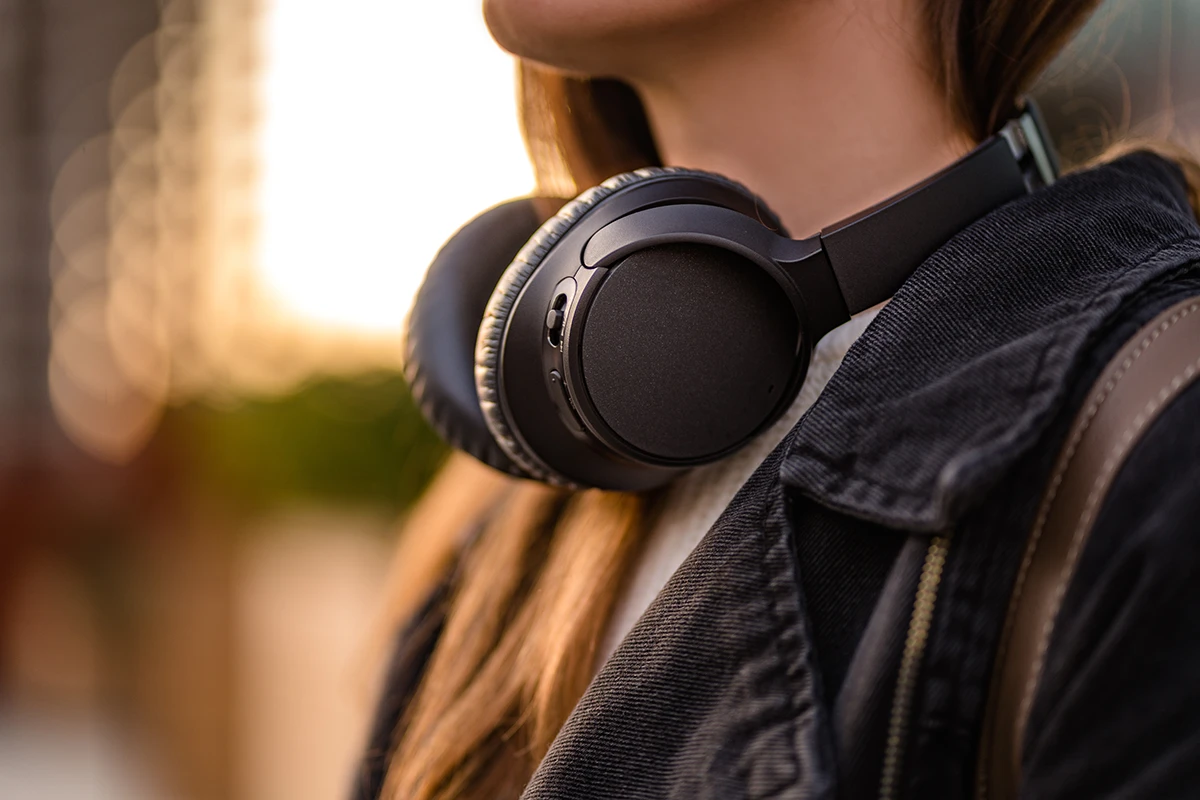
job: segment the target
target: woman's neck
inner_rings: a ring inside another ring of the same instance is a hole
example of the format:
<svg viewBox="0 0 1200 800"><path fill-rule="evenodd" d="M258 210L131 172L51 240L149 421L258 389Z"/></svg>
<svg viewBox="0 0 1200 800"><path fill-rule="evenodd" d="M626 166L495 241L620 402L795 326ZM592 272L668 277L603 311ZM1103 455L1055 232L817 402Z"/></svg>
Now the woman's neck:
<svg viewBox="0 0 1200 800"><path fill-rule="evenodd" d="M910 186L963 155L973 144L957 125L927 67L921 31L913 0L887 0L855 7L856 0L824 0L813 2L752 3L753 12L664 39L657 56L629 79L641 96L665 164L715 171L742 182L765 199L793 236L806 236Z"/></svg>

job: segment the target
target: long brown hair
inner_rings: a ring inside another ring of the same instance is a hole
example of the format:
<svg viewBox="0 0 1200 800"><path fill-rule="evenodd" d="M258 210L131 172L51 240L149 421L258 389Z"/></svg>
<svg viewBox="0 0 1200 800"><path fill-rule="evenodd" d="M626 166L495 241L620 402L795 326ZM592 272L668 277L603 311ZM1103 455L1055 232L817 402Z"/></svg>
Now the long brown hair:
<svg viewBox="0 0 1200 800"><path fill-rule="evenodd" d="M433 585L457 562L454 591L448 604L445 625L420 686L398 730L384 795L395 800L517 797L591 678L597 646L654 506L646 496L589 491L571 494L532 483L505 480L461 455L448 464L409 523L398 555L392 607L398 620L410 615ZM953 114L974 138L983 139L1004 123L1022 95L1097 5L1099 0L925 0L931 69ZM520 107L527 146L543 194L567 197L616 173L658 162L653 139L637 96L620 82L579 79L524 64L520 69ZM486 520L472 547L462 548L463 533L480 519ZM1200 204L1200 170L1188 160L1194 204Z"/></svg>

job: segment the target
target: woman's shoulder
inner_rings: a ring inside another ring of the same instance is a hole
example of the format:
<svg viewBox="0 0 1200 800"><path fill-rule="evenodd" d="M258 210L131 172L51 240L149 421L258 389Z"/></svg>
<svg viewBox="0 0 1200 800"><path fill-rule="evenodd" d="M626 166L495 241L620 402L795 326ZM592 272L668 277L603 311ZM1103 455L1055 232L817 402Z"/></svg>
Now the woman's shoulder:
<svg viewBox="0 0 1200 800"><path fill-rule="evenodd" d="M1182 551L1200 556L1200 339L1195 333L1200 327L1200 259L1193 258L1133 293L1096 336L1071 384L1071 399L1065 410L1078 426L1096 421L1101 404L1117 405L1105 420L1114 429L1102 438L1115 474L1098 513L1094 534L1100 543L1095 552L1122 547L1172 548L1187 541ZM1134 385L1118 393L1121 383Z"/></svg>
<svg viewBox="0 0 1200 800"><path fill-rule="evenodd" d="M1096 512L1092 533L1080 542L1072 576L1064 588L1027 728L1024 790L1035 796L1180 796L1179 790L1200 780L1195 732L1200 713L1200 686L1195 679L1200 663L1200 457L1200 338L1189 335L1200 310L1200 276L1193 270L1148 288L1132 301L1124 326L1144 320L1133 340L1119 354L1114 368L1134 374L1132 363L1167 339L1167 326L1190 329L1163 346L1176 350L1165 357L1161 348L1155 368L1137 373L1136 402L1113 417L1113 448L1132 444L1124 460L1108 456L1118 469ZM1119 324L1108 338L1118 341L1127 331ZM1104 390L1116 380L1107 372Z"/></svg>
<svg viewBox="0 0 1200 800"><path fill-rule="evenodd" d="M1029 452L1048 447L1057 425L1090 378L1091 364L1117 349L1155 309L1185 291L1200 262L1200 234L1179 169L1154 154L1139 153L1065 177L1052 186L995 210L944 245L904 284L855 345L793 437L783 470L790 485L827 506L906 529L949 529Z"/></svg>

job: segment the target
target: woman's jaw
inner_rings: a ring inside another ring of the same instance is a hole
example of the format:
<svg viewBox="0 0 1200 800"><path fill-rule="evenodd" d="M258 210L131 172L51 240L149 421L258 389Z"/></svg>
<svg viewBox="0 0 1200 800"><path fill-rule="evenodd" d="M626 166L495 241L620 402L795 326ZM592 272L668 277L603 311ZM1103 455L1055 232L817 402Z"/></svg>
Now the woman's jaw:
<svg viewBox="0 0 1200 800"><path fill-rule="evenodd" d="M793 235L807 235L906 188L961 156L973 145L933 76L920 0L661 0L651 3L616 0L485 0L486 19L498 41L519 56L575 72L622 78L634 87L644 103L663 163L718 172L746 184L768 202Z"/></svg>

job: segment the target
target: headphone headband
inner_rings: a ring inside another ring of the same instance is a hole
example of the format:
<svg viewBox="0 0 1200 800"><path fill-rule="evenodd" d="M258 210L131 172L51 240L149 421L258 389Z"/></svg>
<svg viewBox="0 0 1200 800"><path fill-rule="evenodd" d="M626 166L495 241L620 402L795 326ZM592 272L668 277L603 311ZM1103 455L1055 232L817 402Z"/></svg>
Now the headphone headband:
<svg viewBox="0 0 1200 800"><path fill-rule="evenodd" d="M666 482L681 471L737 451L788 408L804 378L814 342L855 314L888 299L922 262L953 235L998 206L1054 181L1058 165L1037 109L1030 102L1001 131L932 177L805 240L790 240L762 201L739 184L713 174L675 168L650 168L620 175L581 195L535 231L532 200L515 201L484 213L456 234L433 262L410 317L408 373L425 417L453 444L508 472L564 485L639 491ZM463 341L469 330L478 330L472 354Z"/></svg>

